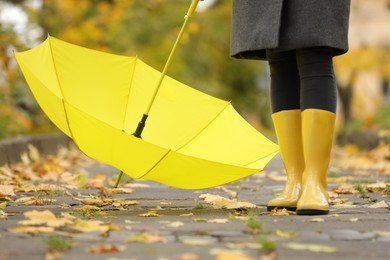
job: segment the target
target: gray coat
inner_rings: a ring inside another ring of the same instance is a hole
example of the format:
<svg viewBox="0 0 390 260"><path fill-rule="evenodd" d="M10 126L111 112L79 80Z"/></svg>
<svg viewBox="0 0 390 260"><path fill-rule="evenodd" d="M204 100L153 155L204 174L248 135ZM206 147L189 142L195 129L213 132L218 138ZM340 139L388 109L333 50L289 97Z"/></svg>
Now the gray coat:
<svg viewBox="0 0 390 260"><path fill-rule="evenodd" d="M233 0L232 32L231 35L231 56L236 58L257 59L265 59L265 49L288 50L311 47L324 46L334 49L334 55L339 55L348 51L348 30L350 6L350 0L242 0Z"/></svg>

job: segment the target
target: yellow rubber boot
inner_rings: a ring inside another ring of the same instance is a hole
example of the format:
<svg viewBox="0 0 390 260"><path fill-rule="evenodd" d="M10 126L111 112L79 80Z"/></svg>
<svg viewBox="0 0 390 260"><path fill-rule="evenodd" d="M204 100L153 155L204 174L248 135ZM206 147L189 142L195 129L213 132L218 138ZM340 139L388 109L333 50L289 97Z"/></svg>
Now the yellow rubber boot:
<svg viewBox="0 0 390 260"><path fill-rule="evenodd" d="M297 215L321 215L328 214L329 210L327 187L327 171L329 166L331 149L333 140L333 135L336 115L333 113L328 111L316 109L307 109L302 112L302 131L303 147L305 163L305 170L303 174L302 183L303 183L302 192L297 207Z"/></svg>
<svg viewBox="0 0 390 260"><path fill-rule="evenodd" d="M281 194L277 197L269 201L267 205L267 210L269 211L275 208L285 208L288 210L295 211L300 194L301 189L302 175L305 167L304 162L302 145L301 122L301 110L287 110L275 113L271 116L274 124L282 158L287 174L287 182Z"/></svg>

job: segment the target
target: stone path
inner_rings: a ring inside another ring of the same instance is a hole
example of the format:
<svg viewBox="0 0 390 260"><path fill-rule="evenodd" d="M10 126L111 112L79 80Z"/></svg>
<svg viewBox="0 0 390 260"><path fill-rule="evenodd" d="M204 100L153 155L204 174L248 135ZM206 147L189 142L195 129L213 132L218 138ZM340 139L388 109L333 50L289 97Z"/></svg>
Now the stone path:
<svg viewBox="0 0 390 260"><path fill-rule="evenodd" d="M388 207L368 208L379 201L390 202L389 195L381 192L350 194L339 194L338 199L348 202L332 205L330 214L325 216L297 216L290 212L280 211L270 214L264 207L269 199L283 188L282 162L278 156L267 166L266 171L225 186L204 190L180 190L149 181L123 181L122 187L132 188L133 192L128 194L103 194L101 189L70 189L56 193L18 192L12 201L5 201L7 205L3 210L8 215L0 219L0 259L112 259L180 259L184 260L203 259L385 259L390 259L390 213ZM107 232L97 231L92 228L90 232L72 230L72 224L66 227L54 228L54 232L41 234L17 233L10 231L22 225L20 221L27 220L23 213L48 210L58 218L65 212L79 220L92 221L103 221L98 225L111 225ZM227 198L233 198L240 202L248 202L256 204L256 208L229 209L217 208L200 198L200 194L212 194ZM136 205L125 206L120 210L111 203L99 205L91 203L89 212L81 200L87 198L102 198L122 198L128 201L138 201ZM80 165L87 170L89 177L98 176L107 176L106 180L112 183L117 172L113 168L97 163ZM41 205L29 205L14 203L16 199L36 196L43 200L56 199ZM390 182L387 174L378 177L364 176L364 183L381 181ZM69 244L69 248L56 254L56 238L60 238L58 244ZM340 178L348 175L348 171L338 171L334 177ZM329 190L340 185L330 178ZM141 214L156 215L146 217ZM82 207L81 212L75 209Z"/></svg>

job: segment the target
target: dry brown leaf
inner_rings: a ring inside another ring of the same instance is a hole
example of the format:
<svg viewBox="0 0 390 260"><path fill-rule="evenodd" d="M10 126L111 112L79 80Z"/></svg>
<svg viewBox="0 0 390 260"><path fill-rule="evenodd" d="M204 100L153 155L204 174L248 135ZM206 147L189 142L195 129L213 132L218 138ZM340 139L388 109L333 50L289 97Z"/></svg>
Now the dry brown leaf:
<svg viewBox="0 0 390 260"><path fill-rule="evenodd" d="M190 212L190 213L185 214L181 214L178 216L184 217L193 216L194 214Z"/></svg>
<svg viewBox="0 0 390 260"><path fill-rule="evenodd" d="M367 208L372 208L376 209L381 208L389 208L389 205L383 200L381 201L371 205L367 206Z"/></svg>
<svg viewBox="0 0 390 260"><path fill-rule="evenodd" d="M178 258L178 260L201 260L200 256L197 255L193 253L185 253L181 254Z"/></svg>
<svg viewBox="0 0 390 260"><path fill-rule="evenodd" d="M87 180L86 187L91 188L100 189L104 189L105 187L104 182L107 176L99 175L94 176L94 177Z"/></svg>
<svg viewBox="0 0 390 260"><path fill-rule="evenodd" d="M79 200L85 205L90 205L100 207L103 205L104 205L104 201L102 199L95 197L90 197L88 198L83 199Z"/></svg>
<svg viewBox="0 0 390 260"><path fill-rule="evenodd" d="M336 187L333 188L332 191L338 194L357 194L358 192L354 187L352 184L343 184L343 185Z"/></svg>
<svg viewBox="0 0 390 260"><path fill-rule="evenodd" d="M237 209L240 208L255 208L258 207L254 204L247 202L242 202L235 200L237 199L231 200L218 195L208 194L201 194L198 198L204 199L207 203L211 204L215 208Z"/></svg>
<svg viewBox="0 0 390 260"><path fill-rule="evenodd" d="M273 216L286 216L294 214L294 212L286 210L285 208L281 209L276 208L272 209L270 215Z"/></svg>
<svg viewBox="0 0 390 260"><path fill-rule="evenodd" d="M15 186L13 185L0 185L0 197L15 196L14 190Z"/></svg>
<svg viewBox="0 0 390 260"><path fill-rule="evenodd" d="M87 248L87 252L92 253L100 254L109 253L115 253L123 251L127 248L126 247L121 245L92 245L94 246L90 246Z"/></svg>

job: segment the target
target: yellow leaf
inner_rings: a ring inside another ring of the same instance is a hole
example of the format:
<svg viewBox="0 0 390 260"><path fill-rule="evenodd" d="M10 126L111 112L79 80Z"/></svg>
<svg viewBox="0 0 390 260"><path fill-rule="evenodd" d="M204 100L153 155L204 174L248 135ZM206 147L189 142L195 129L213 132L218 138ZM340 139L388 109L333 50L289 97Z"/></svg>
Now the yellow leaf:
<svg viewBox="0 0 390 260"><path fill-rule="evenodd" d="M337 251L335 247L328 246L324 245L316 244L312 244L294 243L289 243L283 246L286 248L287 248L295 250L306 250L314 252L321 252L328 253L332 253Z"/></svg>
<svg viewBox="0 0 390 260"><path fill-rule="evenodd" d="M276 230L276 232L275 232L277 236L290 239L295 237L298 235L293 231L286 231Z"/></svg>
<svg viewBox="0 0 390 260"><path fill-rule="evenodd" d="M139 216L144 217L157 217L162 216L155 211L149 211L149 212L141 214L137 215Z"/></svg>
<svg viewBox="0 0 390 260"><path fill-rule="evenodd" d="M128 194L133 193L133 189L127 188L111 188L113 189L108 189L111 193L116 194Z"/></svg>
<svg viewBox="0 0 390 260"><path fill-rule="evenodd" d="M207 221L207 223L211 223L224 224L229 222L228 219L224 218L220 219L211 219Z"/></svg>
<svg viewBox="0 0 390 260"><path fill-rule="evenodd" d="M14 201L14 203L28 205L37 205L42 204L36 199L38 198L32 197L24 197L20 198Z"/></svg>
<svg viewBox="0 0 390 260"><path fill-rule="evenodd" d="M45 225L49 226L50 227L58 227L70 224L74 223L73 222L69 217L67 218L57 218L52 212L48 210L42 211L32 210L34 211L28 211L24 213L24 216L28 219L26 220L19 221L19 224L28 226Z"/></svg>
<svg viewBox="0 0 390 260"><path fill-rule="evenodd" d="M105 223L101 221L92 220L88 221L86 221L78 219L71 227L73 229L80 232L92 232L97 231L101 233L99 234L103 234L106 233L111 230L117 230L120 228L117 226Z"/></svg>
<svg viewBox="0 0 390 260"><path fill-rule="evenodd" d="M165 226L169 227L174 228L180 227L184 225L184 223L180 221L176 221L171 223L170 223Z"/></svg>
<svg viewBox="0 0 390 260"><path fill-rule="evenodd" d="M313 218L308 221L310 222L322 222L326 221L322 218Z"/></svg>
<svg viewBox="0 0 390 260"><path fill-rule="evenodd" d="M148 243L146 244L156 243L165 242L165 239L157 235L150 234L146 233L141 233L143 234L139 234L133 235L126 240L126 242L131 243Z"/></svg>
<svg viewBox="0 0 390 260"><path fill-rule="evenodd" d="M21 227L12 228L8 229L9 232L16 233L24 233L35 234L50 233L54 232L54 227L49 227L41 226L35 227L37 226L19 226Z"/></svg>
<svg viewBox="0 0 390 260"><path fill-rule="evenodd" d="M188 214L182 214L178 216L186 217L195 215L192 213L191 213L186 213Z"/></svg>
<svg viewBox="0 0 390 260"><path fill-rule="evenodd" d="M256 208L257 206L251 203L247 202L240 202L236 200L231 200L218 195L206 194L202 194L198 197L202 199L203 199L208 203L214 206L214 208L224 208L229 209L248 208Z"/></svg>
<svg viewBox="0 0 390 260"><path fill-rule="evenodd" d="M5 209L7 205L7 202L4 202L0 203L0 209Z"/></svg>

